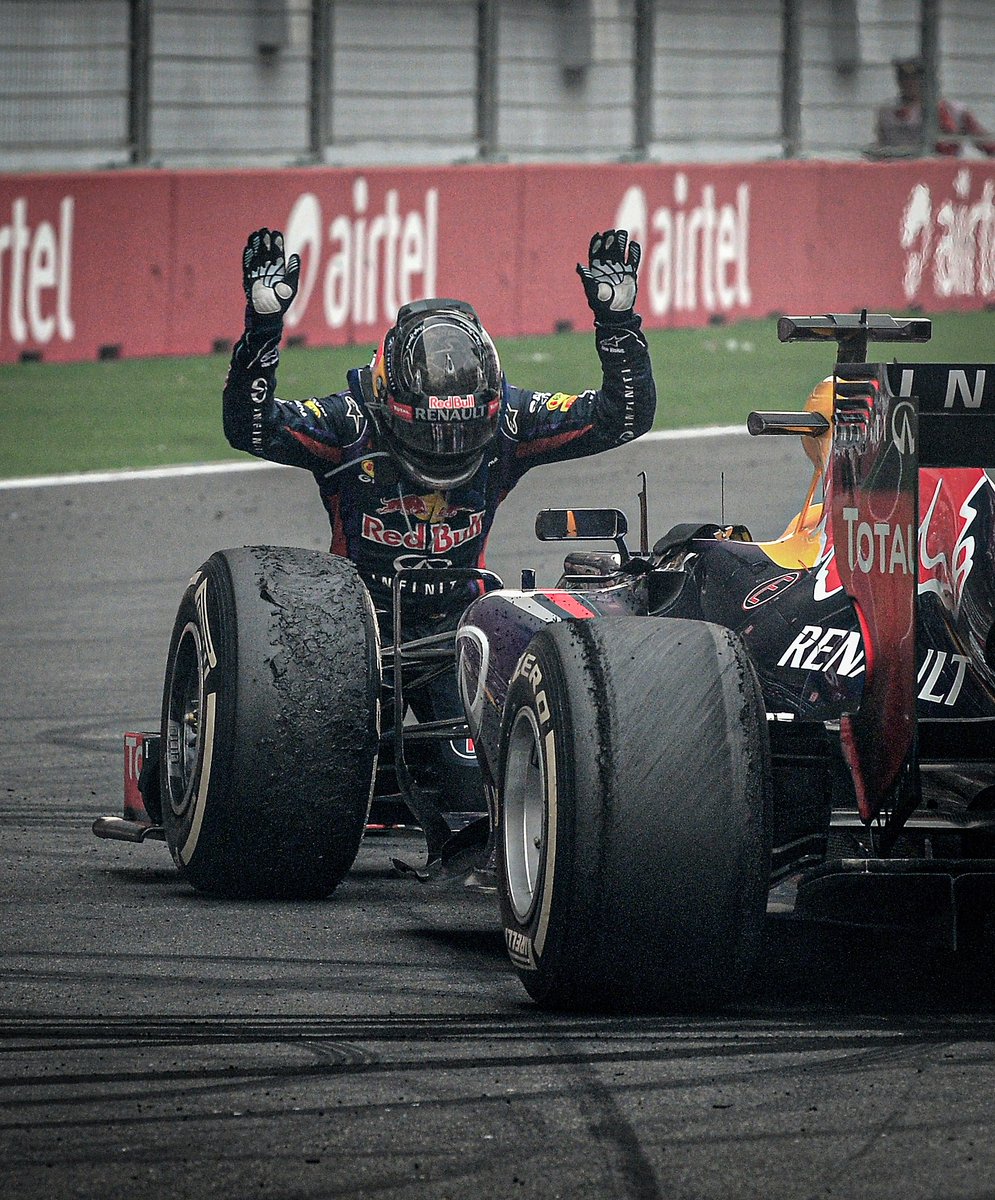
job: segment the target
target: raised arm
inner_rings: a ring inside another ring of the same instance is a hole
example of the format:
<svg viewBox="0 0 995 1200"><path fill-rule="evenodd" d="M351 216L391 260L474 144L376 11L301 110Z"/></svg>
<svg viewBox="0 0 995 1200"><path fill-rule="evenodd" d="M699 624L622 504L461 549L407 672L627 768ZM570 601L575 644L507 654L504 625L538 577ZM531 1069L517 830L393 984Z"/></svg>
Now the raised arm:
<svg viewBox="0 0 995 1200"><path fill-rule="evenodd" d="M223 392L223 422L225 434L233 447L273 461L315 469L324 463L341 461L341 448L359 438L367 420L352 396L338 394L301 401L284 401L275 396L284 315L296 295L300 268L297 254L285 259L282 233L263 228L250 235L243 256L243 285L246 297L245 331L235 346Z"/></svg>
<svg viewBox="0 0 995 1200"><path fill-rule="evenodd" d="M603 369L602 387L577 394L532 392L511 388L504 432L518 443L515 451L523 470L537 464L590 455L632 441L652 428L657 400L649 352L635 307L640 246L623 230L611 230L592 236L587 265L577 267L594 317L596 346Z"/></svg>

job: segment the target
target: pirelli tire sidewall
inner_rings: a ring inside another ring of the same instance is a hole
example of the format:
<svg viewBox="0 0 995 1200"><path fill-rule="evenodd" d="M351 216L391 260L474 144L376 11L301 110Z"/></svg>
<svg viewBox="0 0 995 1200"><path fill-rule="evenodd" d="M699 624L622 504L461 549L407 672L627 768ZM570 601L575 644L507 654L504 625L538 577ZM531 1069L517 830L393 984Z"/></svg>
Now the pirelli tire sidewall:
<svg viewBox="0 0 995 1200"><path fill-rule="evenodd" d="M230 793L237 687L237 617L231 575L224 557L219 554L207 561L190 580L178 607L167 655L161 721L160 796L167 843L176 866L185 874L194 862L203 836L206 842L216 838L214 810L224 793ZM198 726L196 734L189 728L194 719ZM194 882L199 882L199 872L193 867Z"/></svg>
<svg viewBox="0 0 995 1200"><path fill-rule="evenodd" d="M559 910L572 893L575 833L573 732L570 712L565 702L566 688L559 660L546 635L538 634L520 660L505 701L501 740L500 781L506 782L512 727L524 718L537 733L536 745L543 785L543 821L534 895L526 912L516 912L509 873L508 830L503 813L499 814L497 862L502 923L507 954L530 995L538 1001L559 990L556 965L570 952L565 943L571 924Z"/></svg>
<svg viewBox="0 0 995 1200"><path fill-rule="evenodd" d="M726 629L705 622L637 617L558 621L535 635L513 671L503 716L499 774L498 889L507 951L529 995L546 1007L622 1012L712 1008L739 994L748 979L762 936L770 871L771 782L766 713L756 675L740 640Z"/></svg>
<svg viewBox="0 0 995 1200"><path fill-rule="evenodd" d="M370 597L352 564L337 556L296 548L256 546L215 552L193 577L180 602L169 646L163 693L160 783L166 840L179 870L197 888L216 895L313 898L331 893L352 864L366 827L379 743L380 658L377 625Z"/></svg>

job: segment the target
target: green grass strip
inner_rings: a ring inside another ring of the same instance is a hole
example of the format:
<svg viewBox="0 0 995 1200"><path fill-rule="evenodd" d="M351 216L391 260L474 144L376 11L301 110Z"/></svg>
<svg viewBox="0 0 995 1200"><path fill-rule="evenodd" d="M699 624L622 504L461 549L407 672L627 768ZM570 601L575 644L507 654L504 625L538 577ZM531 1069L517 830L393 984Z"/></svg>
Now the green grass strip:
<svg viewBox="0 0 995 1200"><path fill-rule="evenodd" d="M229 447L221 430L221 391L227 367L227 356L142 359L67 364L30 363L0 367L0 478L217 461L244 457ZM772 319L694 329L653 331L648 334L659 394L656 428L667 429L741 423L752 408L797 410L813 386L832 369L832 348L822 344L780 345ZM600 372L591 331L499 341L502 363L512 383L541 390L574 392L600 384ZM995 312L975 312L934 316L933 339L928 345L878 347L882 355L908 361L995 361ZM279 375L279 395L297 400L342 389L347 368L369 361L374 346L284 350Z"/></svg>

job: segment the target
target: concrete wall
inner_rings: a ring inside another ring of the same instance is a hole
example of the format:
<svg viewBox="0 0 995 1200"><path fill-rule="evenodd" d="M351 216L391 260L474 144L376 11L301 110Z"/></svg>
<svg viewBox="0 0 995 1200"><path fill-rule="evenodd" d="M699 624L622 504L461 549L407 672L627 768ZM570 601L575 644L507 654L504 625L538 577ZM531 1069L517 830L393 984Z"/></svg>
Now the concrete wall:
<svg viewBox="0 0 995 1200"><path fill-rule="evenodd" d="M652 159L670 162L766 159L783 155L781 95L784 0L458 0L324 0L237 0L0 0L0 170L61 169L124 164L132 160L136 122L129 108L129 13L149 13L147 161L161 165L261 166L320 162L339 165L450 163L489 157L507 161ZM856 157L872 137L874 107L894 94L891 58L916 52L920 0L797 0L796 36L800 62L800 157ZM940 82L944 92L969 104L983 123L995 131L995 14L990 0L939 0ZM650 65L650 82L640 91L640 60ZM648 22L653 44L639 39Z"/></svg>

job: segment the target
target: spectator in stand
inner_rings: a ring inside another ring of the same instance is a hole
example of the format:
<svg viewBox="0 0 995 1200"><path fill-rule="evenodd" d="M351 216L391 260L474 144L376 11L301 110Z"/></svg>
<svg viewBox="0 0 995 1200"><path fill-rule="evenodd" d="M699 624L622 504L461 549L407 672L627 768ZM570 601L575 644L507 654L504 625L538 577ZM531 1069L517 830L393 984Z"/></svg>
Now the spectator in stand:
<svg viewBox="0 0 995 1200"><path fill-rule="evenodd" d="M924 64L920 58L906 58L893 61L899 95L896 103L882 106L876 112L876 144L870 153L880 157L914 156L923 152L923 97ZM986 155L995 156L995 143L968 108L961 103L940 98L937 105L937 130L940 135L935 146L935 153L954 157L962 152L964 138L973 140L974 145Z"/></svg>

